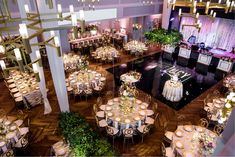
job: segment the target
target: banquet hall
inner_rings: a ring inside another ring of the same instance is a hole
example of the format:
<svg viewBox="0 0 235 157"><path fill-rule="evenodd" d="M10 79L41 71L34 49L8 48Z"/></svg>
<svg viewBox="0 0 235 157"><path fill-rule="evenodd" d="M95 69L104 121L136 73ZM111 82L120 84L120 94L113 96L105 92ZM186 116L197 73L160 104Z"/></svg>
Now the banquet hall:
<svg viewBox="0 0 235 157"><path fill-rule="evenodd" d="M235 72L235 0L229 0L61 0L0 0L0 155L4 157L21 156L117 156L151 156L174 157L194 157L235 156Z"/></svg>

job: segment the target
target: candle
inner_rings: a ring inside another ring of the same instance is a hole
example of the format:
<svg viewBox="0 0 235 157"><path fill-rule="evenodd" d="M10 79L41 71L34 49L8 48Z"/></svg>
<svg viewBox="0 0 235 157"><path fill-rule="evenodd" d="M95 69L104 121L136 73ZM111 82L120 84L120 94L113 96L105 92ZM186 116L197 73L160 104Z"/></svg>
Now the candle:
<svg viewBox="0 0 235 157"><path fill-rule="evenodd" d="M6 67L5 62L2 60L0 60L0 65L3 71L4 69L5 71Z"/></svg>
<svg viewBox="0 0 235 157"><path fill-rule="evenodd" d="M29 7L26 3L24 6L24 8L26 13L29 13Z"/></svg>
<svg viewBox="0 0 235 157"><path fill-rule="evenodd" d="M56 47L60 47L60 44L58 36L55 36L54 38L54 42Z"/></svg>
<svg viewBox="0 0 235 157"><path fill-rule="evenodd" d="M79 11L80 19L83 20L84 20L84 11L82 10Z"/></svg>
<svg viewBox="0 0 235 157"><path fill-rule="evenodd" d="M71 16L72 20L72 26L77 26L77 17L75 13L74 12Z"/></svg>
<svg viewBox="0 0 235 157"><path fill-rule="evenodd" d="M35 51L37 59L41 59L40 51L38 50Z"/></svg>
<svg viewBox="0 0 235 157"><path fill-rule="evenodd" d="M69 5L69 9L71 14L74 13L74 9L73 5Z"/></svg>
<svg viewBox="0 0 235 157"><path fill-rule="evenodd" d="M211 10L210 13L211 17L213 14L213 10Z"/></svg>
<svg viewBox="0 0 235 157"><path fill-rule="evenodd" d="M57 11L60 13L62 13L62 8L61 4L57 4Z"/></svg>
<svg viewBox="0 0 235 157"><path fill-rule="evenodd" d="M27 39L29 37L26 24L24 23L20 24L19 25L19 32L21 36L23 39Z"/></svg>
<svg viewBox="0 0 235 157"><path fill-rule="evenodd" d="M196 17L198 20L199 16L199 13L196 13Z"/></svg>
<svg viewBox="0 0 235 157"><path fill-rule="evenodd" d="M5 54L5 49L3 45L0 45L0 53Z"/></svg>
<svg viewBox="0 0 235 157"><path fill-rule="evenodd" d="M37 63L34 63L32 64L33 70L35 74L39 72L38 71Z"/></svg>
<svg viewBox="0 0 235 157"><path fill-rule="evenodd" d="M19 61L22 60L21 53L19 49L20 48L15 48L14 51L16 59L17 60Z"/></svg>
<svg viewBox="0 0 235 157"><path fill-rule="evenodd" d="M180 7L179 12L179 16L181 16L182 10Z"/></svg>
<svg viewBox="0 0 235 157"><path fill-rule="evenodd" d="M213 18L217 17L216 16L216 12L213 13Z"/></svg>
<svg viewBox="0 0 235 157"><path fill-rule="evenodd" d="M116 121L114 121L114 125L117 130L118 128L118 122Z"/></svg>

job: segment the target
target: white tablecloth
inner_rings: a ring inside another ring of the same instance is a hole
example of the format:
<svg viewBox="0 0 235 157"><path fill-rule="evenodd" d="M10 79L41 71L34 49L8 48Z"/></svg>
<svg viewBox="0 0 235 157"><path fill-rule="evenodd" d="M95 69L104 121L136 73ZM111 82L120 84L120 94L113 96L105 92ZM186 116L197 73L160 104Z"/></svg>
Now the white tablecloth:
<svg viewBox="0 0 235 157"><path fill-rule="evenodd" d="M171 82L171 80L170 80L166 81L166 82L164 86L162 94L163 94L163 95L166 99L171 101L174 102L180 101L183 96L183 84L179 81L178 81L175 83Z"/></svg>
<svg viewBox="0 0 235 157"><path fill-rule="evenodd" d="M216 144L216 140L218 136L216 134L209 130L208 129L197 126L189 125L185 125L187 126L178 126L178 127L173 136L173 146L176 151L182 156L201 157L203 157L204 156L202 152L202 147L199 141L199 139L200 135L205 134L210 142L211 140L215 149ZM213 154L208 154L208 156L212 155Z"/></svg>

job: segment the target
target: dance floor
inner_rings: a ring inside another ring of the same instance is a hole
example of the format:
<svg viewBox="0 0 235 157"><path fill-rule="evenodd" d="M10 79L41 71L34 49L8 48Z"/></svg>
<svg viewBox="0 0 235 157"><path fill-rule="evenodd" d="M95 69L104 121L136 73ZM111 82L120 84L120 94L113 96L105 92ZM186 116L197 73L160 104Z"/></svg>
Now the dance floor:
<svg viewBox="0 0 235 157"><path fill-rule="evenodd" d="M114 75L116 85L121 85L120 79L120 75L129 71L134 70L140 72L142 76L141 80L136 84L137 88L151 95L165 104L166 104L176 110L180 109L211 87L219 81L214 79L214 73L207 73L207 75L202 75L195 72L194 68L183 67L167 61L163 60L160 53L156 53L156 54L119 65L112 68L106 69ZM178 102L172 102L165 99L162 95L163 88L166 81L170 79L170 75L172 75L176 73L183 84L183 98Z"/></svg>

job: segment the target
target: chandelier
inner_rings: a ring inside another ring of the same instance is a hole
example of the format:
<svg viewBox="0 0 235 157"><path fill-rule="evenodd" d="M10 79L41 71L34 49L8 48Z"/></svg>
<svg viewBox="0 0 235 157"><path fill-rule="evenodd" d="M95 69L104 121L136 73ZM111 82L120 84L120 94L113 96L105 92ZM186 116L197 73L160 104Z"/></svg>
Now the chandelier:
<svg viewBox="0 0 235 157"><path fill-rule="evenodd" d="M95 10L95 4L99 4L99 1L101 0L78 0L78 4L83 7L83 10L86 10L86 8L89 10Z"/></svg>

